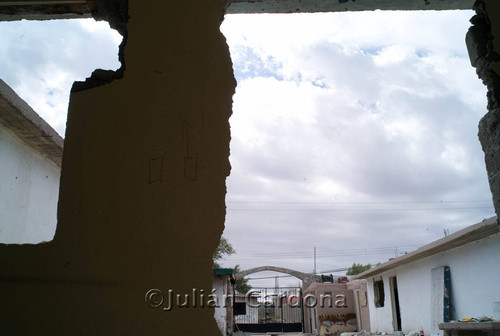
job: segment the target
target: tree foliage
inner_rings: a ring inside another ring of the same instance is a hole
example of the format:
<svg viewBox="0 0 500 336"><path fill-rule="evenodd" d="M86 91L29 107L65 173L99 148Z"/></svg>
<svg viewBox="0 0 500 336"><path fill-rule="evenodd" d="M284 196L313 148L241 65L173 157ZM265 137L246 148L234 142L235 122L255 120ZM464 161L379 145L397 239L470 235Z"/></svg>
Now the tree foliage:
<svg viewBox="0 0 500 336"><path fill-rule="evenodd" d="M236 252L230 243L225 237L221 237L219 245L218 245L213 254L214 268L219 268L220 266L221 265L217 262L219 261L225 256L235 254Z"/></svg>
<svg viewBox="0 0 500 336"><path fill-rule="evenodd" d="M248 279L243 278L239 278L238 280L237 278L235 285L235 289L238 293L243 294L245 294L251 290L252 286L248 284ZM236 274L242 271L239 266L240 265L236 265L234 268L234 274Z"/></svg>
<svg viewBox="0 0 500 336"><path fill-rule="evenodd" d="M371 264L363 265L360 263L353 263L353 265L347 270L346 275L356 275L361 273L371 268Z"/></svg>
<svg viewBox="0 0 500 336"><path fill-rule="evenodd" d="M225 256L231 255L236 253L236 252L230 243L225 237L221 237L220 243L213 253L213 262L214 260L213 268L219 268L222 266L218 262ZM236 280L235 289L238 293L242 294L246 294L252 287L248 283L248 279L241 278ZM236 265L233 269L234 274L241 272L240 266Z"/></svg>

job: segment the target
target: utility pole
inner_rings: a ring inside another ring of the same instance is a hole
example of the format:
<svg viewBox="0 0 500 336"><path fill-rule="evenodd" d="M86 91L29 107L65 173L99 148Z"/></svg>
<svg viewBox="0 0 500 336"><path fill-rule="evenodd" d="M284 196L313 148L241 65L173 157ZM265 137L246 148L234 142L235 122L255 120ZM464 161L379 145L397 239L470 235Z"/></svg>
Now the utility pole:
<svg viewBox="0 0 500 336"><path fill-rule="evenodd" d="M314 265L313 274L315 275L317 274L316 263L316 247L314 247Z"/></svg>

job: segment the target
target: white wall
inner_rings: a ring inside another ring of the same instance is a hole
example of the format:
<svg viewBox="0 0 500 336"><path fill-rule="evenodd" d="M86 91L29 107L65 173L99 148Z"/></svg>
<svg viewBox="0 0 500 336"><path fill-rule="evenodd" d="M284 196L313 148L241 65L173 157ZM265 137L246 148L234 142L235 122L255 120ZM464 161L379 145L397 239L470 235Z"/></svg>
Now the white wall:
<svg viewBox="0 0 500 336"><path fill-rule="evenodd" d="M370 319L372 331L393 332L391 299L391 293L389 283L389 276L397 276L401 314L403 332L416 331L423 327L425 335L430 335L431 325L431 269L440 266L449 266L451 275L451 318L456 319L493 314L493 302L500 302L500 233L481 239L481 240L429 257L382 274L385 288L385 306L381 308L374 307L373 284L373 278L368 280L368 296L370 308Z"/></svg>
<svg viewBox="0 0 500 336"><path fill-rule="evenodd" d="M26 145L12 133L0 127L0 243L38 243L53 240L57 223L57 206L59 191L60 168L55 164Z"/></svg>
<svg viewBox="0 0 500 336"><path fill-rule="evenodd" d="M246 315L238 315L234 317L235 323L240 323L244 324L246 323L248 324L253 323L258 324L258 307L259 303L256 297L246 296L236 296L235 302L246 302Z"/></svg>
<svg viewBox="0 0 500 336"><path fill-rule="evenodd" d="M227 285L228 287L228 277L214 276L213 285L213 290L214 288L213 294L215 295L217 303L214 314L214 317L220 330L222 335L227 335L227 309L225 305L225 299L228 294Z"/></svg>
<svg viewBox="0 0 500 336"><path fill-rule="evenodd" d="M378 331L385 332L393 332L393 324L391 304L391 297L390 292L389 281L388 276L384 275L382 278L384 283L384 290L385 296L384 307L375 307L374 300L374 289L373 285L374 279L372 278L368 279L367 288L370 319L370 328L372 332ZM380 280L380 277L376 277L375 280Z"/></svg>

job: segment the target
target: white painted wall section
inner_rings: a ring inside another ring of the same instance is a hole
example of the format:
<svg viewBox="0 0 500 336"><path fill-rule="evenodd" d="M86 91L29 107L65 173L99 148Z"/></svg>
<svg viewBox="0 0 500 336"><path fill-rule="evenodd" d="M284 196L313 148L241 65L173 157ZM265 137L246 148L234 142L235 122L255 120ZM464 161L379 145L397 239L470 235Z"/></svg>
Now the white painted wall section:
<svg viewBox="0 0 500 336"><path fill-rule="evenodd" d="M57 205L59 192L60 168L55 164L28 146L11 132L0 126L0 243L17 244L29 243L33 244L53 240L57 224Z"/></svg>
<svg viewBox="0 0 500 336"><path fill-rule="evenodd" d="M389 286L389 276L397 276L401 314L403 332L424 330L425 335L431 335L432 323L431 309L432 301L432 283L431 270L436 267L443 266L449 266L451 275L451 319L456 319L486 315L493 315L493 304L500 301L500 232L476 241L414 262L394 269L381 274L384 281L385 291L385 307L376 308L374 304L373 278L368 279L368 296L370 311L371 332L394 332L392 307L391 302L392 298Z"/></svg>
<svg viewBox="0 0 500 336"><path fill-rule="evenodd" d="M220 330L222 335L226 335L227 331L227 308L226 310L225 300L228 294L227 289L227 281L228 281L226 277L214 277L213 286L213 295L215 295L216 300L217 304L214 313L214 317Z"/></svg>
<svg viewBox="0 0 500 336"><path fill-rule="evenodd" d="M374 280L379 280L382 278L379 276L375 278L368 279L367 294L368 292L368 302L370 314L370 327L372 332L378 331L389 332L393 333L393 322L391 304L391 297L389 281L389 275L383 274L382 279L384 283L384 288L385 298L383 307L375 307L374 288Z"/></svg>

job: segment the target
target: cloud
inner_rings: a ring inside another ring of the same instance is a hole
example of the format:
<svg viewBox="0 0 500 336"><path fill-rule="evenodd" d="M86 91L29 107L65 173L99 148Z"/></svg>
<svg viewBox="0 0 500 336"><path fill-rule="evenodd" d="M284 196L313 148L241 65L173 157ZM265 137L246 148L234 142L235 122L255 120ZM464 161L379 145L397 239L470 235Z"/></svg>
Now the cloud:
<svg viewBox="0 0 500 336"><path fill-rule="evenodd" d="M464 42L472 11L419 12L376 12L281 15L227 15L222 30L228 41L238 83L231 120L231 175L228 180L228 209L225 234L239 253L224 262L229 266L239 263L243 269L268 264L278 265L311 272L313 246L318 248L318 265L324 270L350 265L354 262L374 263L442 237L444 229L455 231L493 215L483 156L477 137L477 123L486 110L486 91L470 66ZM119 67L117 55L121 37L104 23L91 20L0 23L0 76L60 133L64 134L69 93L73 81L86 79L95 68L114 69Z"/></svg>
<svg viewBox="0 0 500 336"><path fill-rule="evenodd" d="M272 259L277 252L311 251L315 245L321 251L394 246L414 248L441 237L445 228L455 231L494 214L485 171L483 155L476 136L478 121L485 112L486 90L470 65L464 43L471 11L431 12L378 12L284 15L236 15L227 17L222 29L229 43L238 85L233 105L231 155L232 172L228 182L228 211L225 234L240 254L231 258L227 262L238 262L245 268L271 263L311 271L312 258ZM382 262L395 253L386 249L384 253L322 257L322 263L347 266L355 262ZM259 255L251 254L258 247Z"/></svg>
<svg viewBox="0 0 500 336"><path fill-rule="evenodd" d="M1 33L0 38L0 77L9 85L39 114L60 134L64 137L70 89L74 81L83 81L97 68L114 70L120 67L118 59L118 46L121 41L121 36L104 22L96 22L92 19L70 20L30 21L0 22Z"/></svg>

